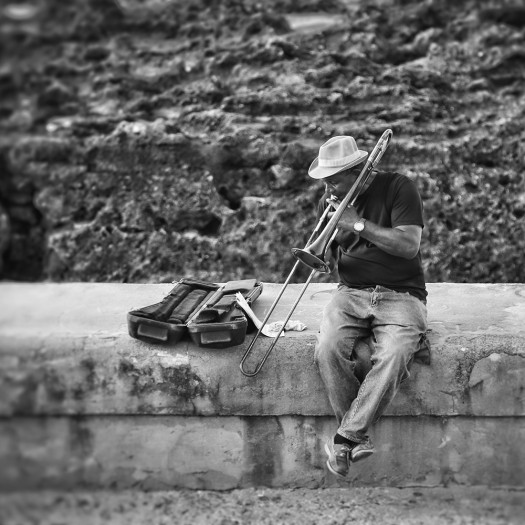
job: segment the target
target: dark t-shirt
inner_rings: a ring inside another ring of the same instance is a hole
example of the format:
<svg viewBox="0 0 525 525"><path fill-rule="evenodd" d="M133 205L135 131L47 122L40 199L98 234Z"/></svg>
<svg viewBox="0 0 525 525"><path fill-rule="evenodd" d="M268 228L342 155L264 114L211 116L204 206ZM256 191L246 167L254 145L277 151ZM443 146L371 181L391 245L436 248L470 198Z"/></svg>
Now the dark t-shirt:
<svg viewBox="0 0 525 525"><path fill-rule="evenodd" d="M411 260L389 254L352 232L343 234L339 234L337 239L338 249L338 270L340 281L347 286L354 288L366 288L378 285L400 292L408 292L423 301L427 296L420 252ZM424 226L422 202L415 183L407 177L398 173L378 172L367 190L356 200L355 207L360 216L378 225L389 228L405 225L415 225ZM319 203L319 217L327 206L326 199L330 195L326 193Z"/></svg>

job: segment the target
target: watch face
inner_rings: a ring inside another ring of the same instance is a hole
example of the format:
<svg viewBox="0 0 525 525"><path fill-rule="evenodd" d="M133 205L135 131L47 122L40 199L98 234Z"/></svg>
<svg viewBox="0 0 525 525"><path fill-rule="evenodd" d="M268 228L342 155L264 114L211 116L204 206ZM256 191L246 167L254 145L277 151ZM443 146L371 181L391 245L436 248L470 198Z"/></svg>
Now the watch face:
<svg viewBox="0 0 525 525"><path fill-rule="evenodd" d="M355 231L359 232L363 231L364 227L364 226L363 222L359 222L359 221L355 223L353 227Z"/></svg>

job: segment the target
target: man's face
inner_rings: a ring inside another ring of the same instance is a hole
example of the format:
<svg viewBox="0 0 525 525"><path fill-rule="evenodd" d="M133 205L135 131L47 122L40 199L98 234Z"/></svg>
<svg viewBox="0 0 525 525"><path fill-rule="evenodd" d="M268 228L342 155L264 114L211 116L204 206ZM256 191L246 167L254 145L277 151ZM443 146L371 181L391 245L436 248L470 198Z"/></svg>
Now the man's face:
<svg viewBox="0 0 525 525"><path fill-rule="evenodd" d="M329 177L324 178L323 182L325 186L325 190L335 196L342 198L347 194L361 172L362 166L358 165L346 170L337 173Z"/></svg>

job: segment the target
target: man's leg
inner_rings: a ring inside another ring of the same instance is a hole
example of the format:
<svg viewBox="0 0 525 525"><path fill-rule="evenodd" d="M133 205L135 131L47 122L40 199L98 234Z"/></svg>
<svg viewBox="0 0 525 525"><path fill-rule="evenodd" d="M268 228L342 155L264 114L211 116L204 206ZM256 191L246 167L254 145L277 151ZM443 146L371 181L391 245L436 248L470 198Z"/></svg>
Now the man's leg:
<svg viewBox="0 0 525 525"><path fill-rule="evenodd" d="M368 301L366 292L352 294L348 288L339 286L331 301L325 308L315 353L315 358L331 404L339 424L357 395L361 384L360 380L370 366L369 354L360 351L359 342L370 334L369 321L364 318ZM333 474L344 478L348 472L353 450L357 443L350 443L342 436L336 434L335 438L330 438L325 445L325 450L328 456L327 466Z"/></svg>
<svg viewBox="0 0 525 525"><path fill-rule="evenodd" d="M426 330L426 307L421 301L407 294L401 294L378 287L373 294L371 307L374 317L372 324L373 337L372 352L372 368L361 385L357 396L348 412L343 416L338 433L350 440L362 443L368 441L367 432L370 426L381 416L396 394L402 380L409 376L408 367L413 355L417 350L420 339Z"/></svg>
<svg viewBox="0 0 525 525"><path fill-rule="evenodd" d="M370 334L369 321L359 317L366 309L366 300L352 299L347 291L346 287L340 286L334 294L331 301L327 305L324 310L315 352L315 359L330 402L339 425L358 393L361 383L356 374L356 368L362 368L355 351L359 342Z"/></svg>

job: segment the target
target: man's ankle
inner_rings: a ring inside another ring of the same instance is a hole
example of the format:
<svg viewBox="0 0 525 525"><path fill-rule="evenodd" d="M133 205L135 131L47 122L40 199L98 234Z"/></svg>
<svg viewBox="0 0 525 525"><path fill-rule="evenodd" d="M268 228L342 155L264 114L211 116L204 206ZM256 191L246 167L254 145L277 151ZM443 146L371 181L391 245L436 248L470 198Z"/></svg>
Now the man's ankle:
<svg viewBox="0 0 525 525"><path fill-rule="evenodd" d="M350 446L351 448L355 447L358 443L347 438L343 436L338 433L336 433L334 437L334 444L346 444Z"/></svg>

